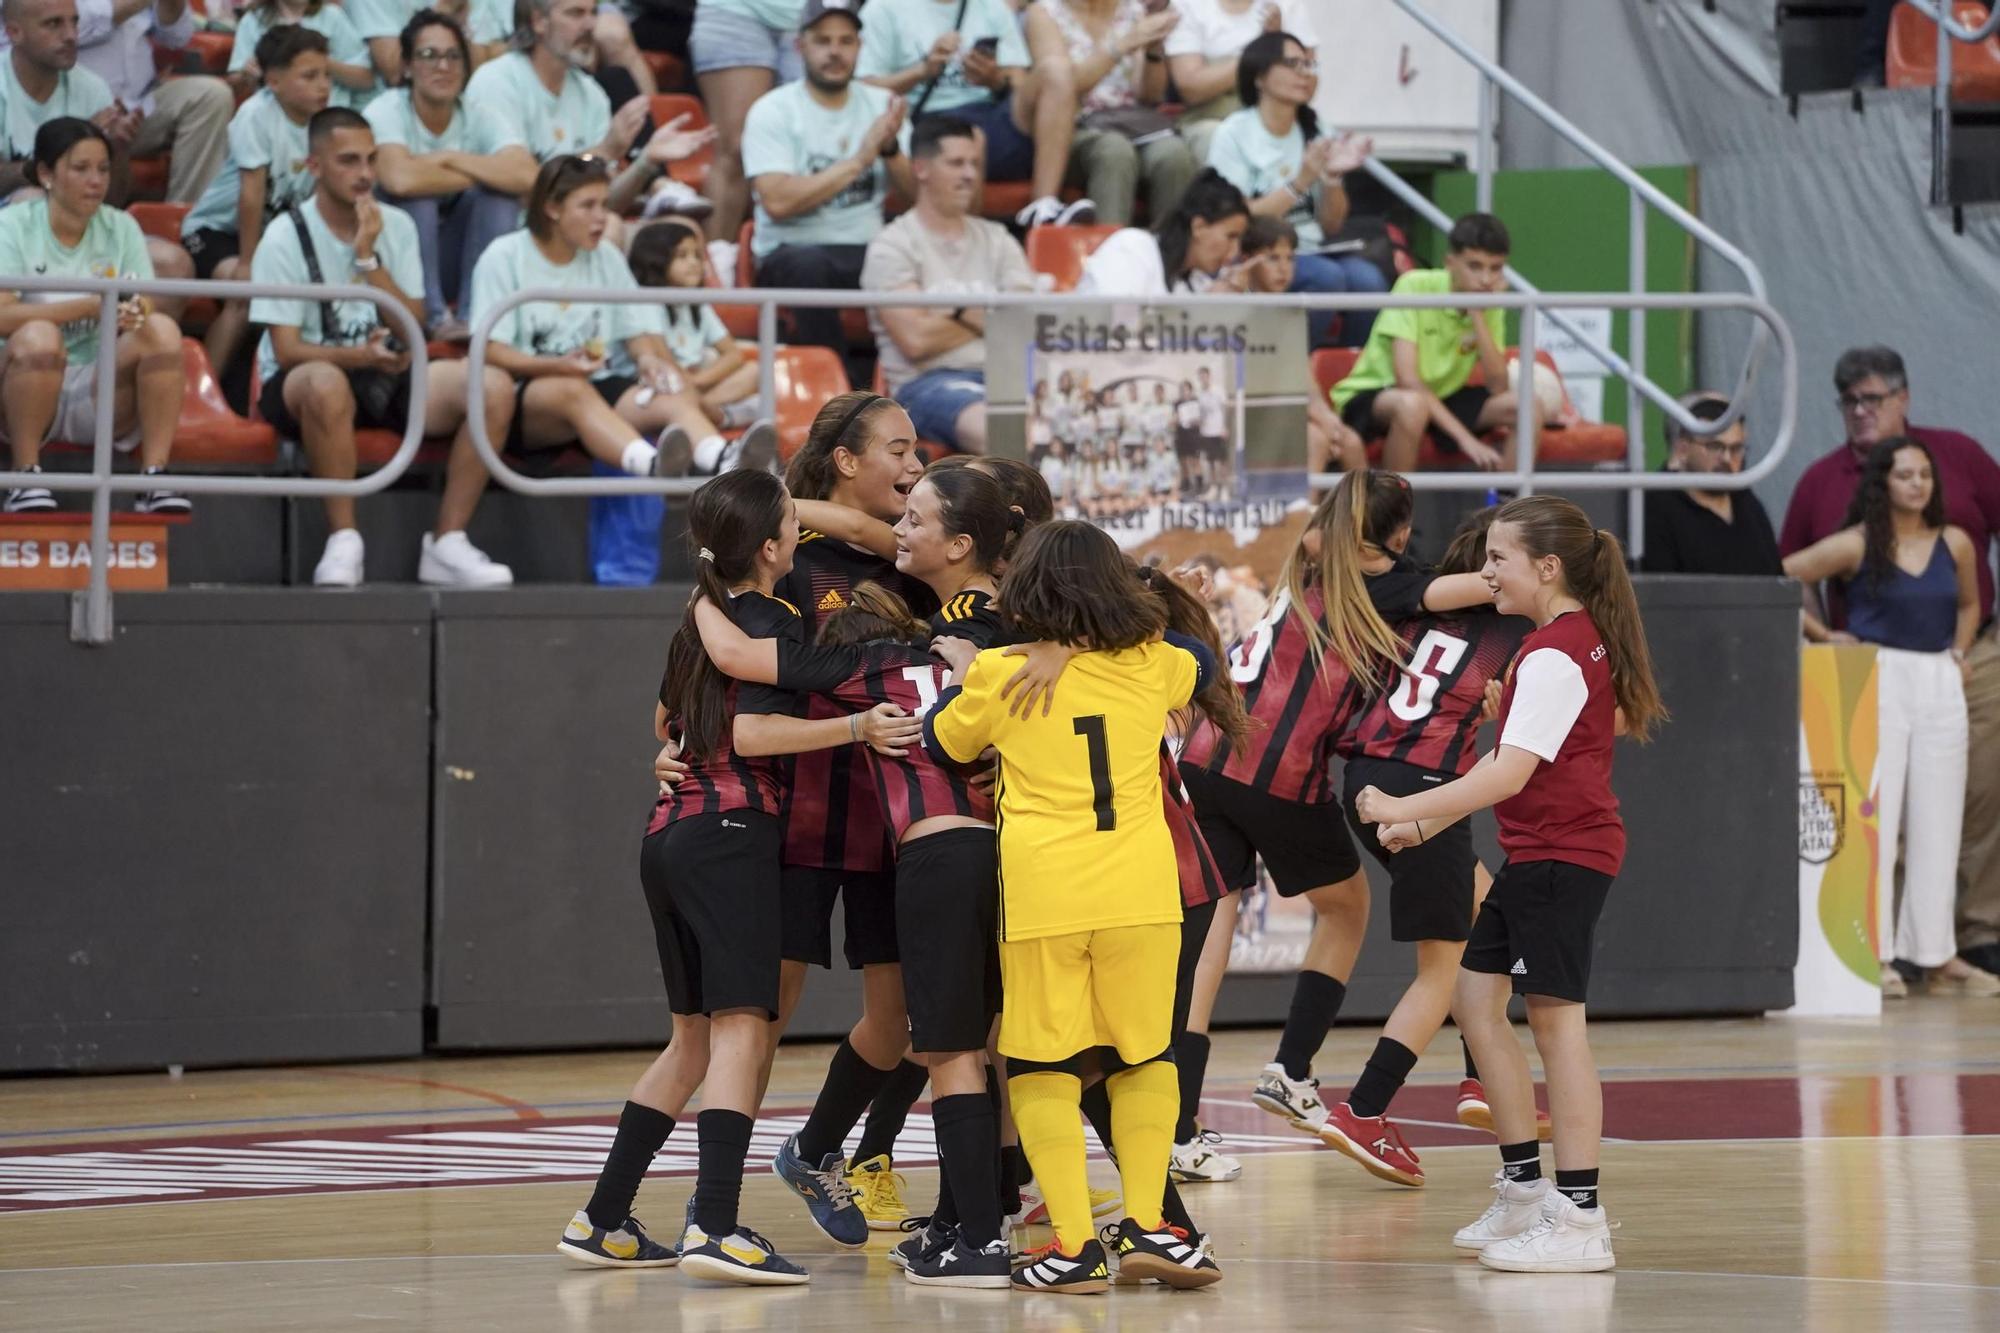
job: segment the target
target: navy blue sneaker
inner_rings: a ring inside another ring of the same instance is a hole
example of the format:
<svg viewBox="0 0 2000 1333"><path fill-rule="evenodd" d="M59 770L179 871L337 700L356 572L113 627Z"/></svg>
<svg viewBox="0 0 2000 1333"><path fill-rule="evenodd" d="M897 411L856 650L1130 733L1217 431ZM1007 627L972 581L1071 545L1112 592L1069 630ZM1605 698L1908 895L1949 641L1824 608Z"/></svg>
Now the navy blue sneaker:
<svg viewBox="0 0 2000 1333"><path fill-rule="evenodd" d="M709 1236L696 1224L691 1224L683 1234L679 1248L682 1271L701 1278L742 1285L800 1285L810 1281L806 1271L777 1253L770 1242L752 1230L739 1224L734 1232L725 1236Z"/></svg>
<svg viewBox="0 0 2000 1333"><path fill-rule="evenodd" d="M867 1242L869 1234L867 1219L855 1202L854 1194L846 1179L846 1162L837 1152L828 1154L816 1168L799 1157L796 1134L787 1138L772 1162L773 1174L804 1199L814 1225L831 1240L845 1248L860 1248Z"/></svg>
<svg viewBox="0 0 2000 1333"><path fill-rule="evenodd" d="M906 1270L923 1255L933 1249L950 1247L956 1230L947 1223L937 1222L928 1217L907 1218L899 1227L909 1235L890 1250L887 1257L893 1265Z"/></svg>
<svg viewBox="0 0 2000 1333"><path fill-rule="evenodd" d="M632 1268L663 1268L679 1264L680 1257L676 1249L654 1242L635 1219L629 1217L621 1228L610 1230L596 1227L584 1211L578 1210L566 1228L556 1248L558 1253L576 1262L592 1266Z"/></svg>

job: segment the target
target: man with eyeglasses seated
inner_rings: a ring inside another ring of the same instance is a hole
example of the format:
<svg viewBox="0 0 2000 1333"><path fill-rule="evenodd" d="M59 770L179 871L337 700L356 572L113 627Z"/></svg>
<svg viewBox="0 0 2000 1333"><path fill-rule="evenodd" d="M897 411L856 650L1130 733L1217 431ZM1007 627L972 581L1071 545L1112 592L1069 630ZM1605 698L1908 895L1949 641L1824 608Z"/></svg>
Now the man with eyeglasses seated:
<svg viewBox="0 0 2000 1333"><path fill-rule="evenodd" d="M1640 567L1646 572L1721 575L1781 575L1782 569L1774 530L1767 512L1752 490L1650 490L1645 497L1645 548ZM1669 450L1667 470L1696 474L1741 472L1747 451L1747 421L1741 417L1717 435L1699 435L1668 419L1663 430ZM1722 394L1704 391L1682 397L1680 405L1701 422L1721 420L1729 404Z"/></svg>
<svg viewBox="0 0 2000 1333"><path fill-rule="evenodd" d="M2000 967L2000 645L1994 632L1995 588L1992 558L1994 540L2000 533L2000 463L1976 440L1960 432L1908 424L1910 395L1904 362L1897 352L1884 346L1845 351L1836 364L1834 378L1847 439L1807 469L1795 488L1780 535L1780 552L1788 557L1845 526L1867 456L1878 442L1901 435L1925 445L1932 457L1948 523L1968 533L1977 554L1980 631L1964 662L1970 757L1959 867L1958 933L1961 957L1985 969ZM1835 587L1822 589L1828 641L1855 643L1843 629L1846 611Z"/></svg>

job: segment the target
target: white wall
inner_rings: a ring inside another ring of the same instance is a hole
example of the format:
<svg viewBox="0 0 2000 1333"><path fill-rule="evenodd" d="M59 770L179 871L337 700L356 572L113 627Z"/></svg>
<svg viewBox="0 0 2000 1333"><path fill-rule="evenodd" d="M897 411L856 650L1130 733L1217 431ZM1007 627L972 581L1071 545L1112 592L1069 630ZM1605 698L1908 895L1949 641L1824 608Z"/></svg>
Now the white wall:
<svg viewBox="0 0 2000 1333"><path fill-rule="evenodd" d="M1471 66L1387 0L1304 0L1320 35L1320 83L1315 107L1330 125L1373 135L1379 155L1394 159L1470 159L1476 135L1478 76ZM1490 58L1499 52L1499 0L1419 0L1426 10Z"/></svg>

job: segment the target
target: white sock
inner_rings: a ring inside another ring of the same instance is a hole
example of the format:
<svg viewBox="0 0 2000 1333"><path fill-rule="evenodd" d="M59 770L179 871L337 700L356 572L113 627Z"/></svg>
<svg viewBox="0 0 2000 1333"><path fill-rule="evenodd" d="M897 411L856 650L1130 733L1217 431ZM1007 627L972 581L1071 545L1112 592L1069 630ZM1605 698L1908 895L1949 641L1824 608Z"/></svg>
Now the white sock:
<svg viewBox="0 0 2000 1333"><path fill-rule="evenodd" d="M621 455L621 467L629 474L637 476L649 475L652 471L657 452L655 446L643 439L635 438L626 445Z"/></svg>
<svg viewBox="0 0 2000 1333"><path fill-rule="evenodd" d="M720 434L711 434L694 445L692 458L695 468L703 473L712 473L716 471L726 448L726 442Z"/></svg>

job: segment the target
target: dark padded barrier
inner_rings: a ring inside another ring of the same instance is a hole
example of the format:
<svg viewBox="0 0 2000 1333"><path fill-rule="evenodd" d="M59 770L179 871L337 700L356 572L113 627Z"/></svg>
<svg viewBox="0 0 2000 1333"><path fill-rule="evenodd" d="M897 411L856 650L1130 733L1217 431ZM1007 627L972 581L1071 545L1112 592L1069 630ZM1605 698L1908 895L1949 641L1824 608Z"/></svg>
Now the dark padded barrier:
<svg viewBox="0 0 2000 1333"><path fill-rule="evenodd" d="M7 833L0 868L7 922L0 932L0 1069L85 1069L409 1056L422 1050L431 632L429 598L412 590L304 594L239 590L117 595L118 641L102 650L68 642L69 598L56 593L0 596L0 698L8 703L0 798Z"/></svg>

